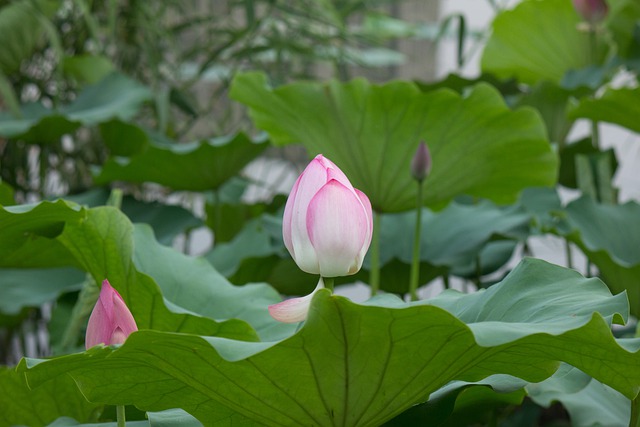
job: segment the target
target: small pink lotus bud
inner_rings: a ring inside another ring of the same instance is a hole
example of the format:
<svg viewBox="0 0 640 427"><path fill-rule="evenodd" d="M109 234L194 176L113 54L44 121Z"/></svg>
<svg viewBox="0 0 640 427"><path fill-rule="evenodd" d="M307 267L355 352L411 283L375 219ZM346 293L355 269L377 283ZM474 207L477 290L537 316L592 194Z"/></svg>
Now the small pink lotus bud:
<svg viewBox="0 0 640 427"><path fill-rule="evenodd" d="M428 148L425 142L421 141L415 153L411 163L411 173L414 179L421 183L429 174L431 169L431 156Z"/></svg>
<svg viewBox="0 0 640 427"><path fill-rule="evenodd" d="M136 323L131 313L119 293L111 286L109 282L105 279L102 284L99 298L90 316L88 323L85 340L85 345L87 349L99 344L111 345L114 344L122 344L131 333L138 330Z"/></svg>
<svg viewBox="0 0 640 427"><path fill-rule="evenodd" d="M606 16L608 12L608 6L605 0L573 0L574 7L584 20L592 24L600 23Z"/></svg>
<svg viewBox="0 0 640 427"><path fill-rule="evenodd" d="M270 315L276 320L285 323L295 323L300 322L306 319L312 298L317 290L324 288L324 283L321 277L315 289L308 295L303 297L293 298L284 301L277 304L271 305L268 307Z"/></svg>
<svg viewBox="0 0 640 427"><path fill-rule="evenodd" d="M296 181L286 203L283 219L283 236L285 245L296 263L303 271L325 277L333 277L351 275L359 271L371 241L373 229L371 204L366 195L353 187L343 172L332 162L319 154L309 164Z"/></svg>

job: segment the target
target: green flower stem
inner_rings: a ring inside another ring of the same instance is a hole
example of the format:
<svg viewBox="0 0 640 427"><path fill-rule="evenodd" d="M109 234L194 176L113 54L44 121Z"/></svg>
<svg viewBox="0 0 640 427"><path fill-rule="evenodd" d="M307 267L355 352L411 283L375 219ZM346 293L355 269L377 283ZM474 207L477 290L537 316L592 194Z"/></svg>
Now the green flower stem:
<svg viewBox="0 0 640 427"><path fill-rule="evenodd" d="M571 269L573 268L573 261L571 248L570 243L569 241L565 239L565 251L566 257L567 267Z"/></svg>
<svg viewBox="0 0 640 427"><path fill-rule="evenodd" d="M380 214L374 211L373 214L373 232L371 248L371 261L370 278L371 296L375 295L378 293L380 285L380 232L379 228L380 224Z"/></svg>
<svg viewBox="0 0 640 427"><path fill-rule="evenodd" d="M445 289L450 289L450 278L448 274L446 274L442 276L443 280L443 284Z"/></svg>
<svg viewBox="0 0 640 427"><path fill-rule="evenodd" d="M589 59L592 65L596 65L598 57L598 46L597 29L595 25L591 25L589 29ZM592 143L595 148L599 150L600 148L600 143L598 123L596 120L592 120L591 125Z"/></svg>
<svg viewBox="0 0 640 427"><path fill-rule="evenodd" d="M116 406L117 420L117 427L125 427L126 423L125 410L125 406L123 405L118 405Z"/></svg>
<svg viewBox="0 0 640 427"><path fill-rule="evenodd" d="M112 189L108 199L106 203L108 207L109 206L116 207L117 209L121 209L123 196L123 192L121 189L115 188L113 189Z"/></svg>
<svg viewBox="0 0 640 427"><path fill-rule="evenodd" d="M333 292L335 279L334 277L322 277L325 287Z"/></svg>
<svg viewBox="0 0 640 427"><path fill-rule="evenodd" d="M417 207L415 231L414 232L414 239L412 261L410 276L409 290L410 296L412 301L416 301L419 299L417 293L419 278L420 254L421 228L422 200L422 181L418 181L418 186L416 202Z"/></svg>
<svg viewBox="0 0 640 427"><path fill-rule="evenodd" d="M593 147L599 150L600 150L600 140L598 123L596 120L592 120L591 125L592 141Z"/></svg>

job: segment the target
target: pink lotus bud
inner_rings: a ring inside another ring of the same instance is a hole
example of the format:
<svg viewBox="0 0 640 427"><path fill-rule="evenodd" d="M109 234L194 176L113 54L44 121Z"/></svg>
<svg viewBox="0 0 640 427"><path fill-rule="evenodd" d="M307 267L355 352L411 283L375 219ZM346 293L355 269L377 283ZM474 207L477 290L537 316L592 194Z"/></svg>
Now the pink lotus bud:
<svg viewBox="0 0 640 427"><path fill-rule="evenodd" d="M606 16L608 12L608 6L605 0L573 0L573 4L575 9L582 17L586 21L592 24L598 23L602 21Z"/></svg>
<svg viewBox="0 0 640 427"><path fill-rule="evenodd" d="M411 173L414 179L421 183L429 174L431 169L431 156L428 148L425 142L421 141L415 153L411 163Z"/></svg>
<svg viewBox="0 0 640 427"><path fill-rule="evenodd" d="M352 275L359 271L371 241L373 229L371 204L366 195L353 187L342 171L334 163L319 154L310 163L296 181L285 206L283 221L283 236L285 245L293 258L303 271L325 277Z"/></svg>
<svg viewBox="0 0 640 427"><path fill-rule="evenodd" d="M319 282L313 292L306 296L297 298L292 298L268 307L270 315L276 320L286 323L295 323L300 322L306 319L311 301L314 295L319 289L324 288L324 283L321 277Z"/></svg>
<svg viewBox="0 0 640 427"><path fill-rule="evenodd" d="M136 323L131 313L119 293L111 286L109 282L105 279L102 284L99 298L90 316L88 323L85 340L85 344L87 349L99 344L103 344L110 345L123 343L131 333L138 330Z"/></svg>

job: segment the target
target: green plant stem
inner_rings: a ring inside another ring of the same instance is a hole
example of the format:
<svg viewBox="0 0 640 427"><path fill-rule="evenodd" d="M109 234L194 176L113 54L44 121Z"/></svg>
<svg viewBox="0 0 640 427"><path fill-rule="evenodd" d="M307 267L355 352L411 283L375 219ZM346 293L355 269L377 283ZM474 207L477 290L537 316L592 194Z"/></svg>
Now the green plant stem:
<svg viewBox="0 0 640 427"><path fill-rule="evenodd" d="M123 196L123 192L121 189L115 188L113 189L112 189L108 199L106 203L108 207L109 206L112 206L118 208L116 209L121 209Z"/></svg>
<svg viewBox="0 0 640 427"><path fill-rule="evenodd" d="M416 206L417 210L416 215L416 223L414 233L414 239L411 270L410 275L409 292L411 300L416 301L419 299L417 293L419 278L420 256L421 226L422 202L422 181L418 181L418 186L416 202Z"/></svg>
<svg viewBox="0 0 640 427"><path fill-rule="evenodd" d="M445 289L450 289L450 278L448 274L446 274L442 276L443 280L443 285Z"/></svg>
<svg viewBox="0 0 640 427"><path fill-rule="evenodd" d="M371 260L370 279L371 295L373 296L377 294L379 290L380 284L380 232L379 228L380 224L380 214L376 212L373 212L373 232L371 250Z"/></svg>
<svg viewBox="0 0 640 427"><path fill-rule="evenodd" d="M640 427L640 396L636 396L636 398L631 401L631 414L630 418L629 427Z"/></svg>
<svg viewBox="0 0 640 427"><path fill-rule="evenodd" d="M594 24L589 29L589 60L591 64L595 66L597 61L597 30ZM599 150L600 148L600 143L598 123L596 120L592 120L591 123L592 143L595 148Z"/></svg>
<svg viewBox="0 0 640 427"><path fill-rule="evenodd" d="M592 120L591 124L592 142L593 146L598 150L600 150L600 140L598 123L596 120Z"/></svg>
<svg viewBox="0 0 640 427"><path fill-rule="evenodd" d="M117 420L117 427L125 427L126 423L125 410L125 406L123 405L118 405L116 406Z"/></svg>
<svg viewBox="0 0 640 427"><path fill-rule="evenodd" d="M334 277L322 277L323 282L325 287L333 292L335 279Z"/></svg>
<svg viewBox="0 0 640 427"><path fill-rule="evenodd" d="M214 194L214 236L217 238L219 236L215 236L215 234L220 232L222 212L222 205L220 191L219 189L216 189L213 194Z"/></svg>
<svg viewBox="0 0 640 427"><path fill-rule="evenodd" d="M565 251L566 257L567 267L572 269L573 267L573 263L571 247L569 241L565 239Z"/></svg>

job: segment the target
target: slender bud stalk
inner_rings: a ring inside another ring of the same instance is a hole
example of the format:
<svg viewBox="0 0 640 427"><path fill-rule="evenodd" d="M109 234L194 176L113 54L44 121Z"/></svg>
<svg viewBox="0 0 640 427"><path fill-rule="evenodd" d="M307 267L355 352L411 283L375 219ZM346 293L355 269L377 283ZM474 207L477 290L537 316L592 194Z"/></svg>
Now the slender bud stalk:
<svg viewBox="0 0 640 427"><path fill-rule="evenodd" d="M420 254L421 230L422 199L422 192L423 182L418 180L417 205L416 220L413 249L409 291L410 295L412 301L416 301L419 299L417 293L419 278Z"/></svg>
<svg viewBox="0 0 640 427"><path fill-rule="evenodd" d="M416 222L414 238L412 261L409 288L409 293L412 301L418 301L417 291L419 280L420 252L421 232L421 217L423 205L423 183L430 173L432 162L430 152L425 142L421 141L415 153L411 163L411 174L416 181L418 186L417 190L416 207Z"/></svg>
<svg viewBox="0 0 640 427"><path fill-rule="evenodd" d="M325 287L333 292L335 279L334 277L328 277L330 278L325 277L322 277L322 281L324 282Z"/></svg>
<svg viewBox="0 0 640 427"><path fill-rule="evenodd" d="M369 281L372 297L378 293L380 286L380 214L374 211L373 216L373 234L371 246L371 267Z"/></svg>

